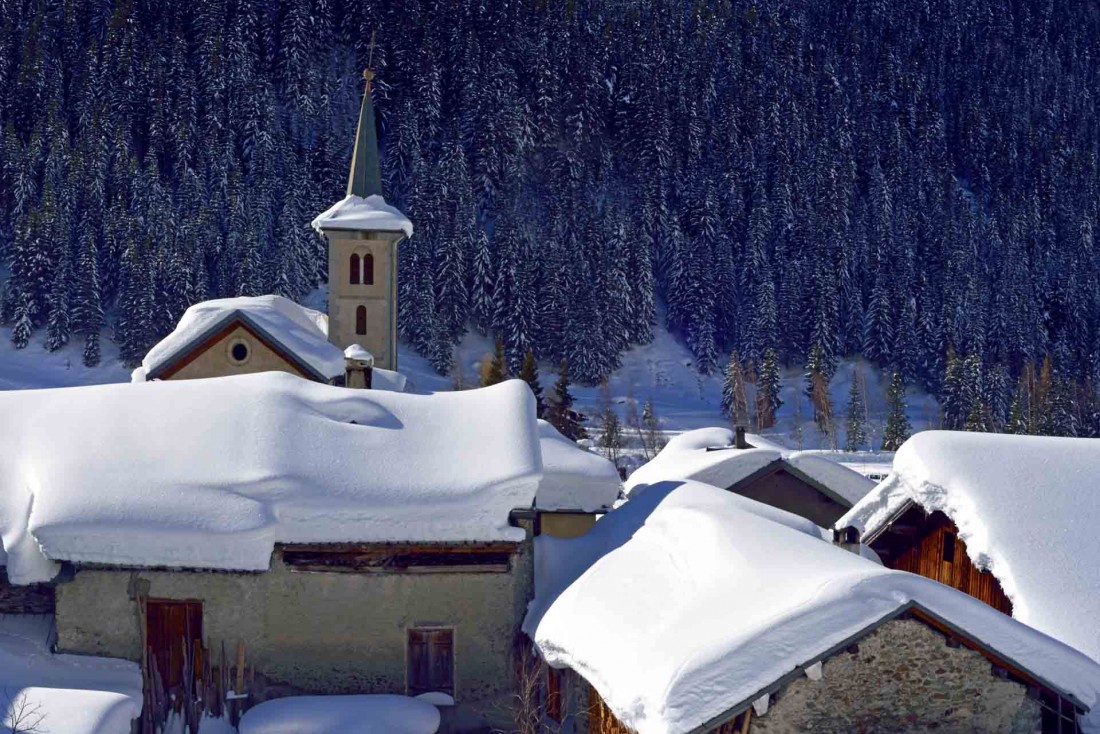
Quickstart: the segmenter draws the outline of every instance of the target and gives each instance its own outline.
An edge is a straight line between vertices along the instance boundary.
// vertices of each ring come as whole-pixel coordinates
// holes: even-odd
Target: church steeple
[[[369,67],[363,73],[365,85],[346,192],[347,197],[353,195],[365,198],[374,195],[382,196],[382,189],[377,136],[375,118],[371,96],[371,91],[374,72]]]

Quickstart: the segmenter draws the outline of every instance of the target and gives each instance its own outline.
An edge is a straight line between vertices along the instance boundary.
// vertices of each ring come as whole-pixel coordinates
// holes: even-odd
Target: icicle
[[[820,681],[823,675],[823,665],[821,660],[805,668],[805,673],[808,678],[813,681]]]
[[[768,712],[770,698],[770,694],[764,694],[764,695],[755,700],[752,705],[755,715],[759,717],[764,715]]]

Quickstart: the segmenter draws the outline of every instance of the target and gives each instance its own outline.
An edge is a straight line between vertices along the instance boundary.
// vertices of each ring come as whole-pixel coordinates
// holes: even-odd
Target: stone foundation
[[[20,614],[53,615],[55,607],[54,587],[49,584],[34,584],[22,586],[11,585],[8,581],[4,569],[0,566],[0,614]]]
[[[896,620],[885,624],[858,642],[858,652],[843,652],[824,662],[822,680],[814,681],[805,677],[795,680],[773,698],[767,715],[752,720],[752,734],[772,734],[794,732],[957,732],[1030,734],[1040,729],[1040,710],[1037,700],[1027,697],[1024,685],[992,675],[991,663],[978,652],[961,647],[949,648],[943,635],[916,620]]]

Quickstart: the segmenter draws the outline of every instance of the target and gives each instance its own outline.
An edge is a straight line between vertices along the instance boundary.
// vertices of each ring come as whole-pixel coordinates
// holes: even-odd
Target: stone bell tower
[[[314,220],[313,226],[325,236],[328,243],[329,321],[328,340],[343,350],[354,345],[362,345],[373,357],[375,366],[392,370],[397,369],[397,247],[400,240],[412,235],[412,225],[400,211],[385,202],[382,191],[377,134],[371,92],[374,71],[368,68],[364,73],[365,85],[347,185],[346,197]]]

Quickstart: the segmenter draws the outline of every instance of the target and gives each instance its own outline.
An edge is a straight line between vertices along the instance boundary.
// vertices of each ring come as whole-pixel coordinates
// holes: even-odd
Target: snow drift
[[[295,696],[266,701],[249,710],[242,716],[239,727],[240,734],[336,734],[434,734],[439,727],[440,717],[438,709],[430,703],[405,696],[380,694],[375,695]]]
[[[532,506],[541,468],[533,399],[525,383],[513,380],[490,388],[424,396],[326,386],[280,372],[222,378],[0,393],[0,538],[8,556],[7,574],[15,584],[51,579],[58,560],[125,565],[247,570],[266,570],[275,542],[483,541],[523,539],[523,530],[509,526],[509,510]]]

